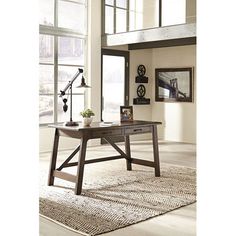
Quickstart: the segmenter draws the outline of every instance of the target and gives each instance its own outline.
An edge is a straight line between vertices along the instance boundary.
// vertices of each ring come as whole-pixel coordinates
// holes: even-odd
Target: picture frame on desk
[[[133,107],[131,106],[120,106],[120,121],[123,122],[129,122],[133,121]]]

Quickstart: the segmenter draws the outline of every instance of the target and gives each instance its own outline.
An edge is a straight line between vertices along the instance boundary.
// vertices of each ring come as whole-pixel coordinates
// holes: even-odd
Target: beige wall
[[[134,119],[139,120],[151,120],[152,118],[152,110],[151,105],[133,105],[133,98],[137,98],[137,88],[139,84],[135,82],[135,78],[138,74],[137,73],[137,69],[138,65],[143,64],[146,68],[146,72],[145,76],[149,77],[149,81],[145,86],[146,90],[146,94],[145,97],[147,98],[151,98],[151,82],[150,82],[152,74],[152,49],[147,49],[145,50],[138,50],[130,51],[130,87],[129,91],[130,95],[130,103],[133,107]],[[135,138],[143,139],[147,139],[150,138],[150,134],[146,134],[144,135],[140,135]]]
[[[161,137],[165,140],[178,141],[182,142],[195,143],[196,141],[196,85],[196,77],[194,72],[194,103],[174,103],[154,102],[152,99],[152,120],[160,120],[163,122],[163,126],[160,129],[160,133]],[[152,58],[152,97],[155,98],[155,68],[182,67],[194,67],[196,72],[196,48],[195,44],[190,46],[171,47],[165,48],[153,49]]]
[[[196,0],[187,0],[186,3],[186,23],[195,23],[196,21]]]
[[[150,0],[148,1],[143,1],[143,29],[157,27],[159,26],[159,1],[154,0]]]
[[[196,143],[196,85],[195,87],[196,82],[195,69],[194,72],[194,103],[173,103],[155,102],[155,68],[186,67],[196,67],[196,45],[185,46],[161,48],[154,49],[136,50],[130,51],[130,105],[133,105],[133,106],[135,119],[151,120],[164,122],[162,126],[158,126],[159,138],[166,140],[183,142]],[[149,78],[149,82],[145,85],[147,92],[145,97],[151,98],[151,105],[134,105],[133,104],[133,98],[137,97],[136,92],[138,84],[135,83],[135,77],[137,74],[137,66],[140,64],[144,64],[146,68],[146,74]]]
[[[145,120],[151,120],[152,116],[152,112],[151,105],[134,105],[133,104],[133,98],[137,98],[137,87],[141,84],[135,83],[135,78],[138,74],[137,73],[137,69],[138,65],[143,64],[146,68],[146,72],[145,76],[149,77],[149,83],[145,84],[144,84],[146,88],[146,93],[145,97],[147,98],[151,98],[151,85],[150,81],[152,74],[152,56],[151,58],[152,53],[152,49],[148,49],[144,50],[138,50],[130,51],[130,105],[133,105],[133,106],[134,116],[135,119]]]

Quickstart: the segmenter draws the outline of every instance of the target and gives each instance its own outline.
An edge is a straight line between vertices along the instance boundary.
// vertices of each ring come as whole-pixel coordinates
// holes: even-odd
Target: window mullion
[[[58,36],[54,36],[54,108],[53,112],[54,116],[54,122],[55,124],[58,120],[57,110],[58,98],[57,94],[58,88]],[[58,27],[58,0],[55,0],[54,5],[54,26],[57,27]]]
[[[60,27],[56,27],[41,25],[39,25],[39,30],[40,34],[55,35],[60,36],[77,37],[82,39],[86,38],[87,35],[79,33],[79,32],[72,29],[69,29]]]
[[[56,124],[57,120],[57,110],[58,98],[57,94],[58,88],[58,37],[56,36],[54,36],[54,121]]]
[[[129,15],[130,9],[129,4],[129,0],[127,0],[126,13],[126,32],[129,32],[129,27],[130,29],[129,24]]]
[[[54,0],[54,27],[56,27],[57,29],[58,25],[58,1],[60,0]]]
[[[162,0],[159,0],[159,27],[162,27]]]
[[[112,30],[114,30],[114,34],[116,34],[116,0],[114,0],[114,19],[113,17],[114,21],[114,26],[113,24],[114,29]]]
[[[102,30],[102,35],[105,35],[105,3],[106,2],[102,1],[102,10],[101,19],[102,25],[101,32]]]

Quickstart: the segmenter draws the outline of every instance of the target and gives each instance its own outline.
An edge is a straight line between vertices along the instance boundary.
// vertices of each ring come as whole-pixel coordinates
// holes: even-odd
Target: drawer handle
[[[102,132],[103,135],[112,134],[112,132]]]
[[[132,131],[136,132],[141,131],[143,130],[140,128],[139,129],[135,129]]]

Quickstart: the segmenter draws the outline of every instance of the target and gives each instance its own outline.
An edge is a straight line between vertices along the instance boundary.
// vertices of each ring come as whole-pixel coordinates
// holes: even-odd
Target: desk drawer
[[[151,132],[151,127],[147,126],[145,126],[141,127],[127,128],[125,130],[125,135],[137,134],[142,133],[146,133]]]
[[[92,136],[95,138],[96,137],[103,137],[110,136],[108,137],[113,136],[121,136],[122,134],[122,130],[120,129],[116,129],[118,130],[105,130],[97,131],[93,132]]]

